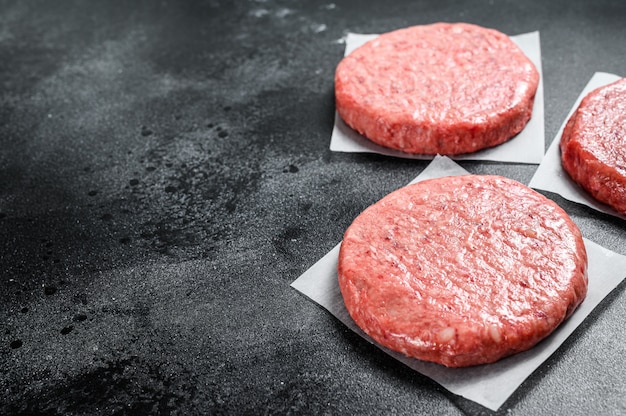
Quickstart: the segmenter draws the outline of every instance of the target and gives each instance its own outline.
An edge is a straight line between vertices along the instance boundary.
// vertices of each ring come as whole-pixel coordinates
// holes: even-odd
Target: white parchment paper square
[[[559,144],[564,127],[570,117],[577,108],[584,97],[590,92],[595,89],[620,79],[621,77],[613,74],[597,72],[592,77],[580,94],[551,144],[545,156],[530,182],[530,187],[556,193],[569,200],[578,203],[583,204],[602,212],[624,219],[626,219],[626,216],[620,214],[610,207],[597,201],[581,187],[572,180],[562,167],[561,162]]]
[[[356,325],[346,310],[337,281],[337,267],[340,243],[292,283],[291,286],[325,308],[347,326],[365,339],[413,369],[429,377],[451,392],[457,394],[493,410],[497,410],[532,373],[555,351],[589,314],[626,276],[626,256],[612,252],[586,239],[585,243],[589,260],[589,285],[587,297],[571,317],[549,336],[532,349],[504,359],[493,364],[455,369],[406,357],[401,354],[391,351],[377,344]],[[449,158],[437,156],[413,182],[436,177],[466,174],[467,172]]]
[[[543,158],[545,146],[544,119],[544,104],[543,81],[541,62],[541,54],[539,32],[536,31],[510,37],[524,52],[535,65],[540,74],[540,79],[534,102],[532,117],[522,132],[512,139],[498,146],[473,153],[454,156],[452,158],[456,160],[483,160],[518,163],[539,164]],[[430,155],[412,155],[377,145],[346,125],[335,111],[335,122],[331,137],[330,150],[337,152],[375,153],[402,158],[429,160],[434,157]],[[375,34],[359,34],[349,33],[346,38],[345,56],[366,42],[379,36]]]

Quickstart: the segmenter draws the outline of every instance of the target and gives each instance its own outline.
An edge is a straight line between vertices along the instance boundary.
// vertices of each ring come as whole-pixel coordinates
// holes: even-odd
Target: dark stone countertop
[[[543,59],[546,146],[553,138],[576,97],[596,70],[626,75],[626,3],[619,1],[347,1],[301,2],[285,0],[219,1],[0,1],[0,414],[6,414],[404,414],[492,414],[487,409],[451,394],[424,376],[412,372],[354,334],[327,313],[288,285],[339,241],[344,230],[361,210],[417,175],[428,162],[329,152],[329,139],[334,116],[333,73],[343,53],[346,31],[373,33],[438,21],[464,21],[492,27],[511,35],[540,30]],[[626,317],[626,294],[622,283],[552,357],[534,373],[497,413],[510,415],[619,414],[626,412],[626,348],[621,330]],[[590,239],[626,255],[626,223],[548,194],[566,209]],[[502,174],[527,184],[537,166],[462,161],[469,172]]]

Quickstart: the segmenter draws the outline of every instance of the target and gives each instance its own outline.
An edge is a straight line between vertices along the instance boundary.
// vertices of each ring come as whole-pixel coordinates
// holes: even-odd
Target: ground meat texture
[[[340,248],[338,271],[339,286],[348,311],[358,326],[383,346],[421,360],[436,362],[451,367],[461,367],[494,362],[509,355],[529,349],[549,334],[575,310],[587,294],[587,255],[580,231],[564,211],[552,201],[518,182],[498,176],[467,175],[428,180],[395,191],[367,209],[355,219],[346,232]]]
[[[562,166],[572,179],[580,185],[596,199],[612,207],[621,214],[626,214],[626,77],[615,82],[595,90],[584,97],[577,109],[568,120],[562,134],[560,143]]]
[[[339,115],[349,126],[377,144],[409,153],[452,155],[473,152],[503,143],[521,131],[530,119],[539,77],[537,69],[513,41],[498,31],[464,23],[439,23],[430,25],[410,27],[384,34],[358,48],[342,60],[336,69],[335,80],[336,107]]]

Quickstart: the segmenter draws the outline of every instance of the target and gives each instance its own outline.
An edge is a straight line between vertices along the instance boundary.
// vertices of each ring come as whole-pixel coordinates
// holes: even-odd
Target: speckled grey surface
[[[492,414],[487,409],[453,395],[369,345],[288,285],[340,240],[344,229],[362,209],[417,175],[427,163],[367,155],[334,154],[327,150],[333,121],[333,70],[344,52],[341,40],[347,31],[370,33],[437,21],[465,21],[493,27],[511,35],[540,30],[543,59],[547,146],[582,88],[596,70],[626,75],[626,4],[620,1],[490,1],[382,2],[366,1],[303,2],[278,0],[177,2],[16,1],[0,0],[0,414]],[[626,315],[626,294],[622,283],[562,347],[502,407],[498,414],[626,414],[626,369],[622,364],[626,350],[622,328]],[[626,255],[626,223],[548,194],[567,210],[589,239]],[[461,165],[472,173],[497,173],[528,183],[536,166],[463,161]]]

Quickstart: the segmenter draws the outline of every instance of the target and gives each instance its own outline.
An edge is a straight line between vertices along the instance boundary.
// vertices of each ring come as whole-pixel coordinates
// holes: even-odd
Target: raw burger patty
[[[564,211],[552,201],[518,182],[498,176],[467,175],[428,180],[397,190],[365,210],[346,231],[340,250],[338,268],[339,284],[347,309],[357,325],[381,345],[415,358],[454,367],[491,363],[504,357],[530,348],[549,334],[574,311],[587,294],[587,256],[580,231]]]
[[[613,83],[599,88],[587,95],[567,122],[562,135],[560,144],[562,164],[565,171],[597,200],[609,205],[622,214],[626,214],[626,77]]]
[[[384,34],[355,50],[341,61],[336,69],[335,80],[336,107],[341,118],[351,127],[377,144],[409,153],[452,155],[471,152],[503,143],[521,131],[530,118],[539,75],[534,65],[507,36],[497,31],[463,23],[439,23],[430,25],[410,27]]]

